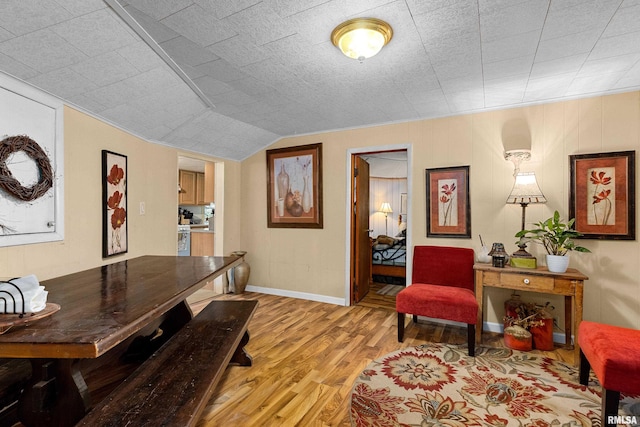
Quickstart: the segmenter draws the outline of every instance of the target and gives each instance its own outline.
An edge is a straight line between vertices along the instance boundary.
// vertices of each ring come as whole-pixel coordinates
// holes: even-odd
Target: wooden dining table
[[[235,256],[221,257],[142,256],[137,258],[121,261],[41,282],[48,292],[47,303],[60,305],[60,309],[51,315],[10,329],[0,336],[0,357],[29,359],[32,366],[32,376],[19,400],[18,413],[21,423],[27,426],[71,426],[84,416],[91,405],[90,395],[80,367],[82,362],[89,360],[99,367],[101,360],[113,359],[107,356],[118,349],[118,357],[147,357],[194,317],[185,299],[205,284],[241,263],[243,259]]]

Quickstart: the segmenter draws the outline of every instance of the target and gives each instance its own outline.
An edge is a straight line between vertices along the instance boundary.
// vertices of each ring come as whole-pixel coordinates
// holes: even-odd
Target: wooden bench
[[[77,426],[188,426],[196,424],[216,385],[229,364],[237,364],[250,367],[253,361],[243,348],[249,340],[247,327],[258,305],[258,301],[213,301],[171,338],[108,396],[94,407],[80,422]]]
[[[0,359],[0,426],[9,426],[18,423],[17,410],[17,405],[19,397],[31,376],[31,365],[29,361],[24,359]]]

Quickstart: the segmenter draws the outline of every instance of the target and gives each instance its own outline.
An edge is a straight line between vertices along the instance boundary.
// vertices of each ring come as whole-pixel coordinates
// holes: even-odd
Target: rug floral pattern
[[[396,351],[373,361],[360,375],[353,386],[351,397],[351,420],[353,426],[453,426],[513,426],[526,427],[565,426],[600,426],[600,387],[592,374],[588,388],[579,384],[577,368],[536,354],[496,348],[478,348],[476,358],[468,357],[466,347],[440,344],[429,344]],[[631,415],[640,421],[640,396],[622,396],[620,415]]]

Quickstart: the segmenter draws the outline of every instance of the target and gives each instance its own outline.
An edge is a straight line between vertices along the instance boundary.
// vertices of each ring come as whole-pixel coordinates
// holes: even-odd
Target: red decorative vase
[[[509,300],[506,300],[504,304],[505,311],[504,324],[505,329],[513,324],[513,320],[518,319],[519,317],[520,305],[521,307],[522,303],[520,295],[514,293]]]
[[[519,326],[514,325],[507,327],[504,331],[504,342],[507,347],[511,349],[523,351],[531,351],[533,343],[532,340],[532,334],[525,329]]]
[[[539,326],[532,326],[530,329],[533,339],[533,344],[536,349],[549,351],[554,349],[553,334],[553,318],[543,318],[539,320],[543,322],[543,325]]]

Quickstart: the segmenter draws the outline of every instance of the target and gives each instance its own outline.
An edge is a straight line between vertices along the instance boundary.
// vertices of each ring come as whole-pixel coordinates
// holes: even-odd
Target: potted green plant
[[[572,228],[575,222],[575,218],[571,219],[565,223],[561,220],[559,212],[556,210],[553,216],[544,221],[536,223],[537,228],[529,230],[522,230],[515,235],[515,237],[543,245],[547,253],[547,266],[550,272],[565,272],[568,266],[569,260],[568,254],[570,251],[585,252],[591,252],[589,249],[575,244],[574,239],[583,235],[581,233]]]

